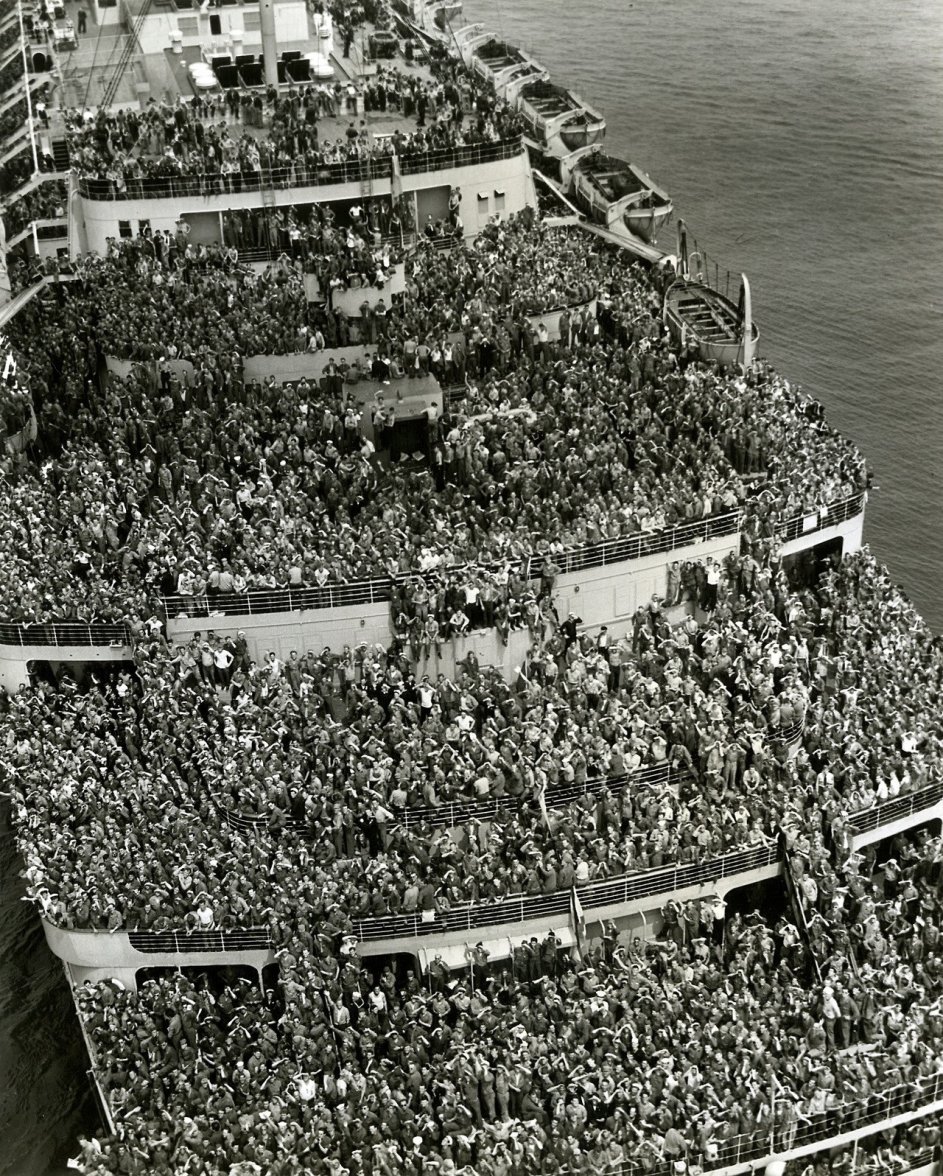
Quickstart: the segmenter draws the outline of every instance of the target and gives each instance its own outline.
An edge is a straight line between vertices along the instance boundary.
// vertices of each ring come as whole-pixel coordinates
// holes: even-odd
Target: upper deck
[[[204,16],[171,6],[144,16],[122,80],[95,60],[72,55],[69,77],[48,109],[47,147],[73,169],[84,205],[82,248],[103,251],[107,239],[122,233],[119,222],[150,221],[153,227],[172,227],[179,215],[214,216],[202,229],[210,241],[220,240],[219,218],[227,209],[385,198],[431,186],[427,174],[445,191],[405,211],[408,230],[442,217],[449,189],[467,186],[468,232],[478,231],[492,211],[471,188],[491,180],[507,211],[517,211],[533,199],[522,149],[519,118],[445,50],[369,27],[354,39],[325,40],[315,18],[302,12],[304,37],[279,41],[279,87],[264,85],[264,70],[246,29],[236,25],[252,11],[236,5],[222,12],[231,26],[212,39],[184,33]],[[91,95],[115,91],[116,101],[96,107]],[[94,204],[137,201],[133,208],[94,208]],[[129,96],[132,80],[137,102],[119,101]]]

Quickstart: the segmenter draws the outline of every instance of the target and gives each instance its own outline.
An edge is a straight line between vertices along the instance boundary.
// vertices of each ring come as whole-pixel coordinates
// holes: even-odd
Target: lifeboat
[[[512,81],[506,93],[507,100],[515,105],[527,128],[528,135],[543,153],[558,158],[598,143],[604,136],[606,128],[605,119],[573,92],[544,79]]]
[[[659,230],[671,216],[673,209],[670,197],[648,175],[632,164],[604,153],[592,146],[574,152],[561,161],[564,188],[571,199],[587,213],[591,220],[618,236],[639,238],[646,242],[653,242]]]
[[[423,6],[422,23],[424,27],[433,27],[440,32],[448,33],[456,22],[462,17],[463,7],[461,0],[431,0]]]
[[[696,250],[689,255],[687,231],[684,222],[678,221],[677,279],[670,284],[665,292],[663,314],[672,336],[682,345],[692,341],[697,343],[700,358],[727,366],[739,364],[749,368],[755,357],[760,331],[752,319],[752,300],[749,282],[744,274],[739,274],[739,297],[737,303],[707,281],[703,256]]]
[[[517,47],[488,33],[469,34],[463,30],[465,37],[456,36],[463,59],[470,70],[486,81],[490,81],[499,97],[506,99],[526,83],[538,80],[549,80],[549,73],[540,63]]]

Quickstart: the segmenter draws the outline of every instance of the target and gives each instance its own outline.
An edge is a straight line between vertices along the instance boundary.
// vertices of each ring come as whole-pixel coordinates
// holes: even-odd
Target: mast
[[[755,356],[756,339],[752,321],[752,302],[750,286],[746,274],[740,273],[741,281],[739,305],[739,313],[741,337],[742,342],[741,347],[742,363],[745,369],[752,365]]]
[[[688,250],[687,231],[685,223],[683,219],[679,218],[677,224],[677,247],[678,265],[677,270],[680,277],[687,278],[688,274]]]
[[[277,49],[275,23],[274,0],[259,0],[260,21],[263,55],[264,75],[266,84],[272,86],[278,86]]]

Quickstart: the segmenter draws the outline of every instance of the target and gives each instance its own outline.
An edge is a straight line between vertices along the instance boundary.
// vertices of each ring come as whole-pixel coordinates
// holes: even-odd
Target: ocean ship
[[[115,39],[106,64],[67,58],[74,36],[63,8],[36,22],[21,44],[10,6],[0,20],[27,64],[9,96],[28,110],[29,142],[16,141],[3,204],[11,210],[31,192],[57,185],[62,197],[49,215],[33,216],[5,241],[10,266],[23,274],[20,290],[7,289],[0,317],[6,324],[54,283],[68,281],[79,254],[108,252],[109,242],[159,230],[186,235],[206,246],[228,247],[227,225],[234,212],[270,217],[313,206],[343,211],[383,197],[403,211],[396,243],[409,250],[424,236],[448,249],[459,206],[461,236],[472,240],[494,222],[538,206],[530,158],[524,136],[442,149],[403,150],[313,168],[260,167],[222,185],[212,175],[94,176],[75,159],[65,109],[90,92],[102,95],[98,109],[141,104],[173,85],[175,99],[273,87],[284,93],[330,70],[350,105],[324,121],[342,135],[348,122],[370,118],[362,98],[381,61],[399,62],[428,79],[429,56],[450,54],[518,111],[541,156],[561,167],[561,188],[593,224],[635,257],[675,265],[678,280],[667,283],[663,316],[681,344],[695,343],[701,358],[750,372],[757,338],[746,282],[738,307],[683,255],[680,263],[652,245],[671,210],[671,200],[642,170],[598,151],[605,120],[550,79],[538,61],[484,30],[457,28],[458,6],[432,3],[405,14],[411,27],[426,29],[425,39],[399,36],[394,22],[365,27],[344,52],[325,24],[310,22],[304,3],[186,7],[139,0],[120,9],[95,5],[95,19]],[[420,977],[445,968],[456,987],[486,944],[491,960],[509,959],[522,942],[553,930],[561,951],[576,951],[611,922],[631,937],[660,931],[661,910],[670,899],[717,899],[784,875],[780,846],[766,844],[702,861],[575,885],[570,889],[422,912],[357,917],[343,946],[368,961],[406,960]],[[168,638],[185,642],[211,622],[216,633],[239,632],[259,661],[270,648],[286,659],[299,643],[337,649],[358,640],[390,641],[389,577],[325,586],[223,593],[201,599],[168,592],[163,603]],[[57,921],[40,901],[45,935],[77,995],[85,983],[107,981],[120,993],[134,992],[143,972],[242,968],[262,983],[285,955],[268,927],[194,926],[91,929]],[[631,629],[633,614],[664,587],[673,562],[727,557],[740,549],[742,519],[734,509],[708,518],[556,552],[561,597],[586,627]],[[864,1139],[894,1121],[918,1120],[939,1103],[940,1091],[927,1085],[896,1095],[893,1103],[875,1095],[854,1121],[826,1111],[790,1137],[790,1148],[755,1133],[728,1139],[710,1170],[775,1172],[781,1158],[827,1152],[837,1141]],[[8,690],[28,686],[36,667],[130,664],[132,639],[126,623],[6,622],[0,632],[0,677]],[[823,560],[861,547],[866,495],[856,486],[838,501],[772,522],[783,560]],[[940,817],[940,795],[931,787],[911,796],[906,814],[881,806],[850,821],[856,849],[882,833]],[[123,1107],[107,1082],[90,1023],[80,1014],[105,1128],[120,1135]],[[441,829],[493,819],[502,805],[492,799],[415,815]],[[401,265],[384,292],[357,285],[332,299],[354,318],[405,288]],[[458,652],[479,654],[512,674],[521,643],[502,652],[492,631],[463,639]],[[264,374],[292,380],[323,370],[305,355],[270,359]],[[283,254],[287,238],[268,239],[238,252],[244,265],[264,267]],[[400,423],[424,422],[430,397],[466,393],[429,384],[399,414]],[[8,450],[25,450],[37,433],[32,407],[20,428],[6,438]],[[384,118],[376,137],[416,133],[415,115]],[[264,823],[219,807],[222,819],[249,832]],[[570,795],[562,781],[540,799],[550,809]],[[802,737],[801,724],[780,737],[791,756]],[[312,306],[322,306],[327,292],[305,276]],[[589,780],[583,790],[600,796],[614,781]],[[640,785],[668,778],[662,767],[636,779]],[[527,560],[522,572],[541,575]]]

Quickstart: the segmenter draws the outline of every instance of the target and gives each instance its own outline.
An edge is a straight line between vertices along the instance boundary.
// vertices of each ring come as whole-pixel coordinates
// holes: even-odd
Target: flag
[[[577,942],[577,948],[582,956],[584,941],[587,937],[587,928],[584,910],[575,885],[571,889],[571,917]]]
[[[549,827],[550,824],[546,802],[546,785],[544,781],[541,785],[537,793],[537,798],[545,827]]]

